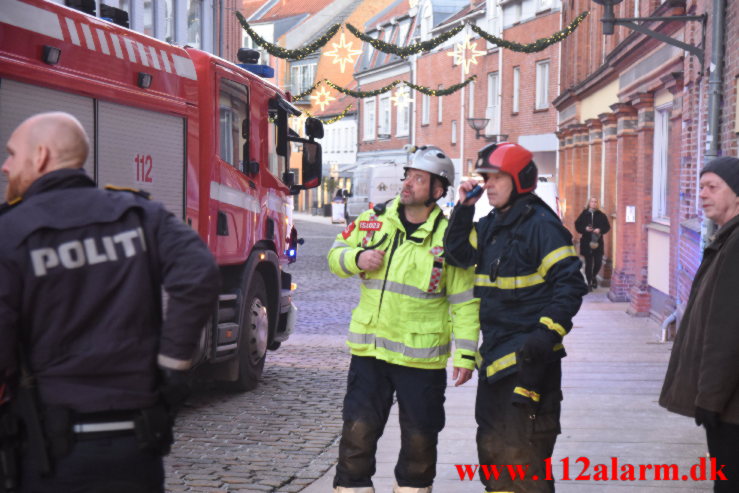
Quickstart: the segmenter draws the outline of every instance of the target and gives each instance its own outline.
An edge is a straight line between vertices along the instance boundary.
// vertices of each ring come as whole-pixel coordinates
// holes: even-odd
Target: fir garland
[[[313,86],[306,90],[298,94],[293,96],[293,100],[296,101],[300,100],[310,95],[314,90],[318,88],[323,81],[324,80],[318,80]]]
[[[263,48],[270,54],[279,58],[285,59],[300,60],[312,54],[325,45],[339,30],[341,24],[333,24],[326,33],[316,40],[300,49],[289,50],[267,41],[252,29],[241,13],[237,11],[236,15],[240,23],[250,37],[251,37],[255,44]]]
[[[527,53],[539,52],[548,47],[567,38],[579,25],[587,16],[590,12],[586,11],[579,15],[565,28],[557,32],[546,38],[541,38],[532,43],[527,44],[523,44],[507,41],[491,34],[487,32],[475,25],[470,25],[471,29],[487,41],[512,51]]]
[[[325,124],[331,124],[344,118],[351,109],[352,109],[353,105],[349,103],[349,105],[345,107],[341,114],[335,116],[329,119],[324,120],[320,120]],[[304,111],[308,117],[314,117],[308,111]]]
[[[324,79],[325,83],[338,91],[356,98],[366,98],[379,95],[386,92],[390,90],[402,82],[404,82],[400,80],[396,80],[385,86],[374,90],[368,91],[357,91],[348,89],[340,86],[334,83],[327,79]]]
[[[434,89],[424,86],[417,85],[410,82],[404,81],[404,84],[424,94],[431,96],[446,96],[456,92],[460,89],[466,86],[477,78],[477,75],[472,75],[463,82],[450,86],[445,89]]]
[[[461,24],[448,31],[441,34],[435,38],[422,42],[420,41],[405,47],[403,47],[376,39],[362,32],[350,24],[346,24],[347,29],[355,36],[361,40],[370,44],[377,50],[382,52],[399,56],[405,58],[410,55],[429,51],[446,41],[450,39],[458,33],[464,28],[464,24]]]

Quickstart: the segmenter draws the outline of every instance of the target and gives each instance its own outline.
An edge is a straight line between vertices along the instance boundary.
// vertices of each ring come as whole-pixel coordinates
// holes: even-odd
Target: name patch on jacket
[[[60,266],[67,269],[73,269],[105,262],[113,262],[121,258],[129,258],[146,251],[146,242],[141,228],[135,228],[111,236],[93,237],[66,242],[54,247],[38,248],[30,251],[31,260],[36,277],[44,277],[49,270]]]
[[[342,233],[342,237],[346,240],[351,234],[355,227],[355,222],[351,222],[345,229]]]
[[[382,226],[382,222],[378,221],[359,221],[359,227],[360,231],[379,231]]]

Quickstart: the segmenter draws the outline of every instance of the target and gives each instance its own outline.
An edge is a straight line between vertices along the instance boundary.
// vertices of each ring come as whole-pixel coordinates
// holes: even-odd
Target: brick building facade
[[[706,161],[709,108],[708,83],[712,44],[711,30],[716,18],[725,25],[723,68],[724,75],[720,91],[723,100],[718,139],[719,154],[736,155],[736,79],[739,74],[739,48],[735,37],[739,28],[739,4],[727,1],[725,15],[714,13],[711,0],[626,0],[615,7],[616,18],[685,15],[707,15],[705,67],[699,58],[678,48],[623,27],[616,27],[613,36],[602,36],[603,7],[584,0],[574,0],[563,7],[564,23],[569,22],[582,11],[590,8],[591,14],[576,33],[562,43],[561,95],[553,102],[559,113],[559,140],[560,195],[566,204],[565,224],[574,230],[573,223],[588,198],[592,196],[599,198],[612,223],[612,232],[606,236],[606,267],[602,274],[610,284],[609,297],[613,300],[630,301],[630,313],[661,319],[681,308],[687,300],[693,277],[700,261],[702,216],[697,189],[698,173]],[[703,34],[700,22],[655,21],[650,24],[653,29],[693,45],[699,45]]]

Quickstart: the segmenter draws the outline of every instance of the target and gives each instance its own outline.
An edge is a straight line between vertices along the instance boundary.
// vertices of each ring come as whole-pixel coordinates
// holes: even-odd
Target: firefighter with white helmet
[[[429,146],[409,149],[413,154],[412,162],[406,167],[401,194],[390,202],[363,213],[340,234],[328,254],[329,266],[332,272],[342,278],[358,275],[362,280],[360,300],[352,315],[347,342],[352,354],[343,412],[344,423],[334,484],[336,493],[373,493],[372,477],[375,472],[375,455],[378,439],[382,435],[395,394],[398,402],[401,430],[401,450],[395,470],[394,493],[430,493],[435,476],[437,438],[445,422],[444,407],[447,360],[453,357],[455,386],[470,380],[474,368],[479,328],[479,301],[472,296],[474,269],[451,267],[446,261],[442,242],[448,221],[436,203],[454,182],[454,165],[440,148]]]
[[[579,309],[587,289],[580,271],[581,263],[572,244],[572,237],[546,203],[533,193],[537,183],[537,169],[531,152],[516,143],[489,144],[479,152],[476,170],[485,180],[483,189],[494,209],[477,223],[473,225],[474,205],[480,197],[467,195],[477,184],[476,179],[462,183],[459,190],[461,200],[453,210],[444,243],[449,263],[463,268],[474,266],[476,272],[474,294],[480,301],[480,322],[482,335],[480,376],[476,401],[477,443],[480,464],[520,465],[527,468],[526,480],[505,474],[481,479],[487,491],[525,491],[529,493],[554,492],[554,482],[546,478],[545,459],[550,458],[560,429],[561,373],[561,358],[565,356],[562,340],[572,327],[572,319]]]

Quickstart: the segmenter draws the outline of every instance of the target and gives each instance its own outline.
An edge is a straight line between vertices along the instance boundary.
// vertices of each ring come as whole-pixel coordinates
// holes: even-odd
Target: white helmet
[[[453,186],[455,173],[454,165],[450,158],[439,148],[435,146],[421,146],[416,148],[408,145],[406,148],[409,152],[413,152],[412,163],[403,169],[415,169],[425,171],[446,180],[449,186]]]

